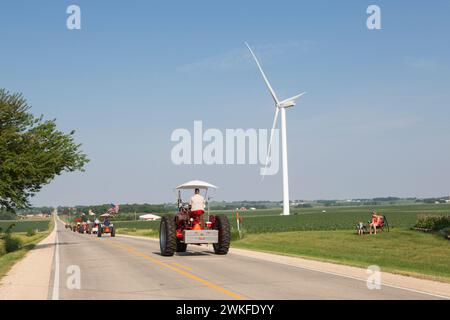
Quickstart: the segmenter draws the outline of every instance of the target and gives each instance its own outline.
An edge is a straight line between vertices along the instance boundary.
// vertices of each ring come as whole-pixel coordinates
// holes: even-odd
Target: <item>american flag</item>
[[[107,213],[112,214],[118,214],[119,212],[119,205],[111,204],[111,208],[109,209],[108,209]]]

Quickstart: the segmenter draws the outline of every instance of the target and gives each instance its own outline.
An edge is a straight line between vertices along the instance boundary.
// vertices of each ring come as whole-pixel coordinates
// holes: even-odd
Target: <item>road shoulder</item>
[[[0,281],[0,300],[46,300],[48,296],[54,251],[54,246],[56,234],[56,223],[54,223],[53,231],[43,240],[27,253],[25,257],[14,265],[11,269]]]

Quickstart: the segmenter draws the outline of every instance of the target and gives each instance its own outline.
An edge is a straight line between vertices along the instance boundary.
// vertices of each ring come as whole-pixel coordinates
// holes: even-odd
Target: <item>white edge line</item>
[[[56,231],[55,240],[55,253],[54,274],[54,279],[52,296],[52,300],[59,300],[59,287],[60,273],[59,275],[60,270],[59,249],[58,228],[57,224],[58,222],[56,216],[55,219],[55,233]]]

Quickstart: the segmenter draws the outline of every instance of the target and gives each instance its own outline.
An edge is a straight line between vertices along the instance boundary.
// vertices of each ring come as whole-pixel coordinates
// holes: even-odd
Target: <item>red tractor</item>
[[[100,222],[97,218],[93,223],[92,228],[91,230],[93,234],[98,234],[98,233],[100,226]]]
[[[81,225],[79,232],[83,234],[86,233],[86,234],[90,234],[92,233],[91,229],[92,231],[92,224],[89,220],[86,222],[82,222]]]
[[[74,232],[78,232],[78,233],[80,232],[81,224],[81,219],[78,219],[78,218],[74,220],[74,225],[72,227],[72,231]]]
[[[111,215],[107,214],[102,215],[102,216],[104,219],[104,221],[98,224],[97,235],[97,237],[102,237],[102,235],[106,234],[110,234],[111,237],[115,237],[115,230],[116,232],[114,225],[110,222],[109,217]]]
[[[224,215],[209,215],[209,209],[205,220],[204,210],[192,210],[190,203],[184,203],[181,199],[181,190],[189,189],[192,190],[205,190],[205,198],[207,198],[207,193],[209,188],[218,188],[204,181],[192,181],[177,187],[178,193],[178,213],[175,215],[167,215],[162,217],[160,225],[160,245],[161,255],[166,256],[173,256],[175,252],[186,252],[188,244],[202,245],[200,244],[212,244],[216,254],[221,255],[227,254],[230,246],[230,224],[228,218]]]

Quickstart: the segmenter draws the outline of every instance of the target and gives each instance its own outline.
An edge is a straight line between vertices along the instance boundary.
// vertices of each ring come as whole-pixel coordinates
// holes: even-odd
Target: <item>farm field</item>
[[[281,209],[258,210],[249,212],[240,213],[243,220],[243,227],[246,234],[266,233],[274,232],[336,230],[353,230],[359,221],[366,223],[371,219],[371,211],[374,207],[364,206],[350,207],[322,207],[299,209],[293,209],[291,216],[283,217],[279,215]],[[396,205],[375,207],[379,214],[386,215],[389,225],[392,229],[401,228],[411,228],[417,221],[418,216],[422,214],[450,214],[450,205],[425,205],[419,204],[417,205]],[[148,229],[159,230],[159,221],[115,221],[116,228],[137,229]],[[226,214],[230,219],[233,229],[237,229],[235,215],[232,211],[217,211],[211,213],[218,214]]]
[[[40,220],[28,220],[6,221],[0,221],[0,227],[4,230],[10,226],[11,224],[15,224],[15,225],[12,230],[14,232],[24,232],[29,231],[27,230],[31,228],[33,230],[44,231],[48,230],[50,222],[50,219],[44,219]]]
[[[291,208],[291,215],[309,214],[316,213],[321,213],[325,210],[328,213],[365,213],[370,214],[371,209],[375,209],[381,213],[385,214],[402,212],[417,213],[441,213],[450,211],[450,204],[384,204],[386,205],[367,206],[369,205],[354,206],[356,205],[348,206],[319,206],[308,208]],[[272,215],[277,216],[281,214],[282,210],[280,207],[275,209],[261,209],[253,211],[239,211],[242,216],[261,216]],[[213,212],[223,214],[233,214],[235,210],[230,210],[222,211],[218,210]]]

